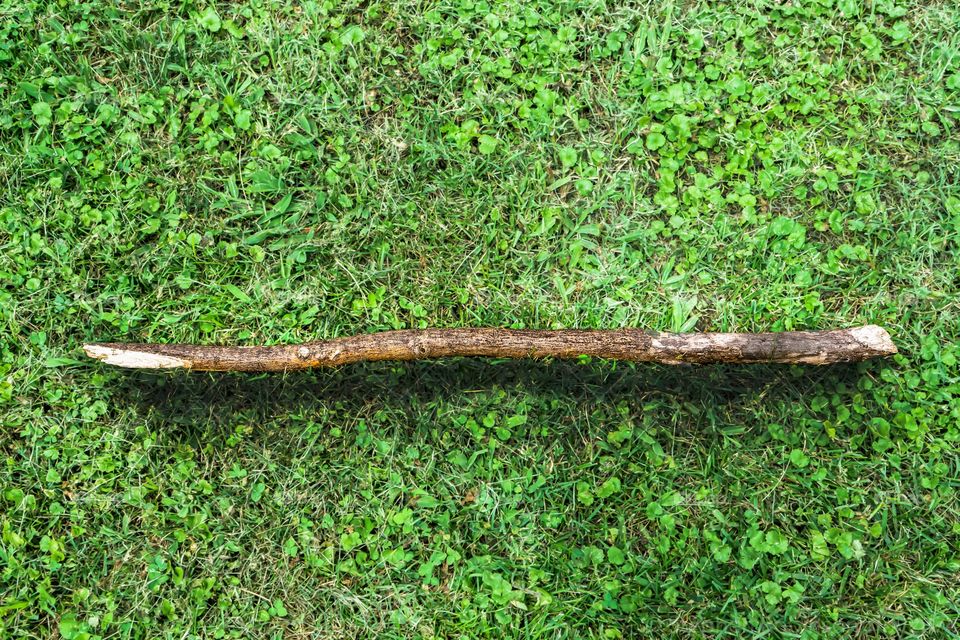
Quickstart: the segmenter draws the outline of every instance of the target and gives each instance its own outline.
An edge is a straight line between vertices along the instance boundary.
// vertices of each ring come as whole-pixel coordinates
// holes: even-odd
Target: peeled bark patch
[[[436,329],[389,331],[297,345],[236,347],[222,346],[100,343],[84,345],[85,354],[106,363],[127,368],[150,369],[181,368],[206,371],[290,371],[318,367],[331,367],[366,361],[401,361],[463,356],[506,358],[572,358],[587,356],[609,359],[667,364],[776,363],[822,365],[845,362],[856,362],[897,353],[897,349],[885,330],[875,324],[843,330],[758,333],[700,333],[678,334],[629,329],[615,330],[517,330],[494,328]]]

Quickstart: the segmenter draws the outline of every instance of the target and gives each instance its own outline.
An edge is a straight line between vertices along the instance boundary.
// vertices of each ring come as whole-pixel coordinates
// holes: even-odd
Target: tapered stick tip
[[[134,350],[95,344],[85,344],[83,348],[87,356],[102,361],[107,364],[128,368],[147,369],[162,369],[187,367],[188,363],[180,358]]]

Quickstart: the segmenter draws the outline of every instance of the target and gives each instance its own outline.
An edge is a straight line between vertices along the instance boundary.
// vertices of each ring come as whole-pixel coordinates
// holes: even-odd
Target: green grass
[[[947,638],[960,636],[960,370],[960,122],[960,9],[955,2],[867,0],[618,3],[588,0],[385,2],[55,2],[0,0],[0,635],[4,638],[627,638],[654,637]],[[509,326],[751,331],[846,327],[869,322],[888,327],[902,354],[856,366],[671,368],[606,362],[497,362],[470,360],[357,366],[306,374],[257,376],[123,372],[82,358],[82,341],[286,343],[405,327]]]

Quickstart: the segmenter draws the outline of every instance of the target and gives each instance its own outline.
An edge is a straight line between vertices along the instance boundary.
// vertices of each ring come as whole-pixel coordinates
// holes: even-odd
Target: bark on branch
[[[100,343],[83,345],[88,356],[119,367],[150,369],[182,368],[209,371],[288,371],[319,367],[330,367],[365,361],[430,359],[457,356],[478,356],[502,358],[574,358],[584,355],[602,358],[668,364],[755,363],[784,363],[822,365],[843,362],[854,362],[898,353],[885,329],[872,325],[841,330],[764,333],[695,333],[681,334],[650,332],[637,329],[605,330],[516,330],[493,328],[438,329],[390,331],[298,345],[238,347],[221,346]]]

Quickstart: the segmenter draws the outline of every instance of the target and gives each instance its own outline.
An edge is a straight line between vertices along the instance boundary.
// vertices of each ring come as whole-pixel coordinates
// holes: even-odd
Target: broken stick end
[[[862,344],[868,349],[875,351],[880,355],[893,355],[898,353],[898,349],[885,329],[876,325],[867,325],[855,328],[849,330],[852,337],[858,342]]]

